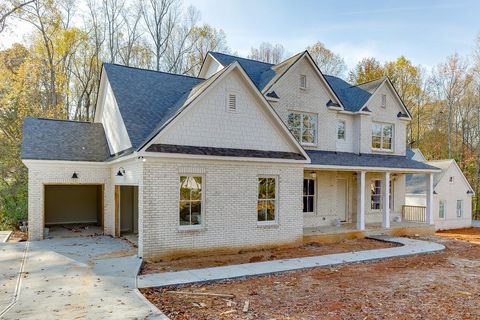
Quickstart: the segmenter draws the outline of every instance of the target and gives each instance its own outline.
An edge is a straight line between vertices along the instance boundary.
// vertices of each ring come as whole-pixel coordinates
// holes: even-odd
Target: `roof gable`
[[[373,81],[374,85],[370,85],[370,90],[373,90],[368,100],[364,104],[365,108],[370,104],[372,100],[377,98],[377,95],[381,92],[384,87],[390,92],[394,99],[400,107],[401,111],[396,116],[401,119],[406,120],[411,120],[411,114],[398,94],[398,93],[389,78],[386,76],[376,81]],[[370,110],[374,109],[371,106],[369,109]]]
[[[253,149],[272,151],[293,152],[301,154],[304,159],[308,159],[306,153],[256,87],[237,61],[225,68],[193,90],[190,96],[186,97],[184,103],[174,117],[153,136],[141,149],[146,150],[151,144],[194,145],[203,147]],[[236,92],[239,105],[238,113],[232,113],[225,110],[225,98],[230,91]],[[256,130],[248,130],[248,125],[254,125]],[[204,130],[207,125],[213,126],[208,130]],[[187,133],[185,128],[190,128]],[[263,134],[257,134],[259,130]],[[226,142],[229,138],[231,142]]]
[[[149,70],[135,68],[112,64],[104,64],[104,70],[107,76],[116,100],[133,148],[138,149],[159,124],[166,121],[175,113],[175,109],[181,106],[178,101],[189,93],[193,87],[205,80],[203,79]]]

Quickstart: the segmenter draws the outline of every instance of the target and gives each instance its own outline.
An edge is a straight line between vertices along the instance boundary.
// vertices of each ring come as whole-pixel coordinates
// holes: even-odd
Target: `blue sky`
[[[474,0],[404,0],[400,1],[386,0],[299,0],[295,1],[277,0],[183,0],[186,6],[192,4],[200,10],[203,21],[226,31],[228,43],[233,52],[246,56],[252,46],[256,47],[262,42],[281,43],[290,55],[304,50],[306,46],[320,40],[329,48],[342,56],[350,68],[363,57],[372,56],[382,61],[391,60],[403,54],[415,63],[430,67],[444,61],[447,56],[455,52],[467,56],[471,54],[475,37],[480,31],[480,0]],[[15,41],[21,41],[29,26],[19,24],[14,30],[0,35],[0,48],[7,47]]]
[[[279,0],[228,0],[222,1],[200,0],[185,0],[184,4],[193,4],[201,11],[202,21],[225,30],[230,48],[242,55],[246,55],[252,46],[257,46],[263,41],[282,44],[289,53],[295,53],[304,49],[308,45],[320,40],[329,48],[342,55],[350,68],[364,56],[373,56],[382,61],[394,59],[403,54],[417,64],[432,66],[442,61],[449,55],[455,52],[465,55],[471,54],[475,37],[480,31],[480,1],[476,0],[445,1],[441,0],[394,1],[390,0],[348,0],[316,0],[293,1]]]

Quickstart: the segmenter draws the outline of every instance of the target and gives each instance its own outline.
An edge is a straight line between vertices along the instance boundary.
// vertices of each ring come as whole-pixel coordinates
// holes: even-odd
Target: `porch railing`
[[[426,222],[426,207],[422,206],[403,205],[402,208],[402,219],[403,221],[422,222]]]

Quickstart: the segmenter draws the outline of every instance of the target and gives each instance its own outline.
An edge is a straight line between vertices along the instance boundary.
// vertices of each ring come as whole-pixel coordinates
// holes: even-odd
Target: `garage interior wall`
[[[103,209],[102,204],[103,202],[102,185],[45,185],[45,225],[82,223],[89,223],[102,224],[102,219]]]

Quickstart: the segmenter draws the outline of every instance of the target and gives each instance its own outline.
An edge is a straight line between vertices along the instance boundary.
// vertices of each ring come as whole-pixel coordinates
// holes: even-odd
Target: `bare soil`
[[[28,239],[28,235],[26,232],[22,232],[18,230],[14,230],[16,231],[13,231],[8,240],[8,242],[20,242],[27,241]]]
[[[446,250],[438,253],[396,258],[375,262],[346,265],[335,268],[318,268],[305,271],[300,271],[206,284],[185,286],[180,288],[146,289],[142,291],[146,297],[172,319],[401,319],[480,319],[480,246],[474,238],[480,238],[480,228],[443,232],[425,239],[441,243],[446,246]],[[167,293],[168,290],[214,293],[233,294],[235,298],[229,299],[220,297],[196,296]],[[467,237],[466,241],[451,239],[453,233],[457,239]],[[243,311],[246,300],[249,302],[248,311]]]
[[[341,242],[332,244],[326,244],[313,242],[305,244],[299,247],[241,251],[235,254],[205,256],[201,257],[195,256],[178,258],[174,260],[169,260],[154,262],[147,262],[143,265],[141,273],[143,274],[201,268],[265,261],[283,259],[313,256],[356,251],[394,247],[396,244],[369,239],[357,239],[355,240],[345,240]]]

